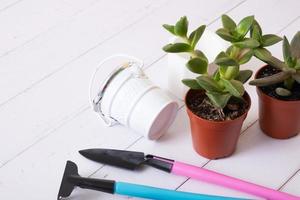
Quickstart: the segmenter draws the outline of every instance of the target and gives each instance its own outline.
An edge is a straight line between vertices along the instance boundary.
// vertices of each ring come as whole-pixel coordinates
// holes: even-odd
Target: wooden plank
[[[14,6],[23,1],[24,0],[2,0],[0,3],[0,13],[3,12],[8,9]]]
[[[280,190],[285,192],[294,194],[300,196],[300,188],[299,190],[300,182],[300,170],[298,170],[298,171],[292,178],[288,180],[287,184],[282,187],[284,188],[280,188],[282,189]]]
[[[107,56],[116,52],[127,52],[128,54],[135,55],[145,61],[148,66],[152,61],[156,59],[161,52],[155,54],[167,40],[168,34],[164,34],[165,40],[160,40],[156,43],[148,40],[149,34],[159,35],[165,32],[160,26],[161,22],[161,16],[165,16],[166,11],[176,20],[178,16],[178,6],[175,4],[168,4],[157,11],[156,15],[149,15],[142,21],[131,28],[126,30],[118,37],[97,47],[84,56],[77,60],[77,61],[65,66],[59,73],[46,79],[34,87],[29,89],[25,93],[10,101],[1,108],[0,113],[0,119],[4,119],[7,123],[0,127],[1,133],[5,133],[8,129],[11,133],[5,137],[5,140],[1,140],[0,143],[8,150],[5,152],[0,152],[0,160],[5,163],[12,159],[41,138],[46,136],[49,131],[63,123],[79,109],[88,104],[86,95],[89,81],[92,71],[96,68],[99,61]],[[220,5],[213,3],[210,8],[217,11],[221,9]],[[187,9],[189,7],[182,2],[181,8]],[[13,141],[17,146],[7,145]],[[43,70],[35,66],[37,70],[43,73]],[[13,125],[17,121],[20,122],[17,127]],[[230,1],[232,6],[234,6],[235,1]],[[20,80],[27,77],[23,75]],[[27,61],[33,62],[32,58]],[[153,31],[150,34],[149,30]]]
[[[121,31],[125,28],[133,24],[141,18],[149,14],[165,1],[161,1],[151,4],[147,1],[142,1],[134,0],[129,4],[123,1],[106,4],[98,3],[86,12],[79,13],[73,18],[64,22],[63,25],[53,29],[32,41],[24,47],[5,57],[0,60],[1,69],[0,70],[1,77],[0,82],[0,88],[3,88],[3,92],[0,96],[0,105],[9,100],[20,92],[32,87],[36,84],[66,65],[70,62],[87,53],[86,50],[97,45],[107,39]],[[107,23],[107,19],[110,19],[110,23]],[[10,32],[4,34],[12,35]]]
[[[88,109],[83,109],[81,115],[75,118],[72,122],[62,127],[58,130],[53,130],[51,137],[41,141],[33,148],[28,150],[27,154],[23,154],[21,159],[14,160],[13,165],[6,165],[0,169],[0,199],[18,199],[20,198],[36,200],[41,199],[56,199],[65,163],[69,159],[79,163],[79,173],[84,176],[88,176],[91,171],[96,171],[101,165],[89,161],[78,154],[77,150],[92,146],[104,146],[112,148],[125,148],[141,136],[139,136],[120,126],[116,126],[112,128],[103,127],[99,119]]]
[[[2,30],[0,34],[0,40],[1,44],[0,49],[0,58],[14,52],[17,49],[25,45],[50,29],[58,25],[63,25],[66,20],[68,20],[79,12],[91,6],[95,3],[95,0],[81,1],[80,3],[78,0],[73,2],[73,3],[65,1],[59,1],[55,0],[51,1],[25,0],[27,1],[17,1],[12,3],[12,5],[6,5],[11,8],[0,11],[0,22],[2,26]]]

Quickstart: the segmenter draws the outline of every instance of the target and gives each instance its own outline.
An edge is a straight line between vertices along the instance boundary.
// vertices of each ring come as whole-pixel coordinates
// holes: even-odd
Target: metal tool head
[[[88,149],[84,150],[80,150],[79,153],[85,157],[91,160],[105,164],[106,164],[119,167],[128,169],[133,170],[137,168],[142,165],[145,160],[145,154],[141,152],[125,151],[121,150],[107,149]]]
[[[146,165],[151,166],[164,171],[169,172],[171,171],[173,166],[174,160],[172,160],[152,155],[145,155],[145,154],[141,152],[129,151],[110,149],[85,149],[87,150],[83,150],[79,151],[80,154],[87,158],[97,162],[127,169],[134,170],[136,169],[142,165]]]
[[[72,176],[79,176],[78,171],[77,165],[73,162],[71,161],[67,161],[65,169],[61,183],[57,199],[59,200],[66,197],[70,196],[73,190],[76,185],[70,181],[69,182],[69,177]]]

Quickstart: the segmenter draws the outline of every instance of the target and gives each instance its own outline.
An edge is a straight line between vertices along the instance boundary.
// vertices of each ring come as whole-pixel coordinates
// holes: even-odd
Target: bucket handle
[[[92,109],[99,114],[99,115],[105,124],[105,125],[110,126],[112,126],[118,123],[116,120],[109,116],[105,116],[101,110],[101,101],[104,90],[100,90],[97,94],[97,96],[93,98],[92,95],[92,91],[94,84],[96,76],[102,66],[107,62],[112,59],[119,57],[127,58],[133,60],[139,64],[139,67],[142,67],[144,63],[143,62],[143,61],[133,56],[131,56],[124,54],[116,54],[111,56],[110,56],[101,61],[98,67],[96,68],[91,77],[89,85],[89,102]],[[107,80],[103,83],[102,82],[103,86]]]

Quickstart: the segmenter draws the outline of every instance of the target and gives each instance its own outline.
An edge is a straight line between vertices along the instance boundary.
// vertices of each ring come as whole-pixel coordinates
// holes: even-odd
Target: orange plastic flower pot
[[[258,86],[256,89],[258,95],[259,111],[259,122],[261,130],[267,135],[273,138],[280,139],[287,139],[297,135],[300,131],[300,101],[286,101],[277,99],[270,96],[261,91],[261,90]],[[263,68],[268,66],[264,66],[256,74],[255,76],[256,78]]]
[[[211,159],[215,159],[227,157],[231,155],[235,151],[237,143],[240,133],[243,122],[247,115],[251,102],[249,95],[245,92],[243,98],[247,101],[249,106],[247,110],[244,114],[237,118],[233,120],[219,121],[213,121],[201,118],[195,114],[187,107],[187,111],[190,121],[193,146],[196,152],[202,156]],[[205,95],[204,91],[194,90],[189,90],[186,95],[185,102],[189,97],[197,92],[201,92]]]

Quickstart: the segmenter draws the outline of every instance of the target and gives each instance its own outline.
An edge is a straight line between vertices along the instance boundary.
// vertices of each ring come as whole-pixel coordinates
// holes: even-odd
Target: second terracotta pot
[[[187,107],[187,112],[190,120],[191,130],[192,136],[193,146],[196,152],[202,156],[211,159],[215,159],[227,157],[231,155],[235,151],[237,143],[240,133],[243,122],[247,115],[251,102],[249,95],[245,92],[243,97],[248,103],[248,110],[244,114],[237,118],[233,120],[219,121],[213,121],[201,118],[195,114]],[[196,92],[202,92],[205,96],[204,91],[194,90],[189,90],[185,98],[185,103],[187,98],[188,98]]]
[[[261,90],[258,86],[257,90],[259,105],[259,122],[261,130],[267,135],[274,138],[279,139],[287,139],[297,135],[300,131],[300,101],[286,101],[277,99],[269,96],[263,92]],[[264,67],[268,66],[264,66],[257,72],[256,77]]]

